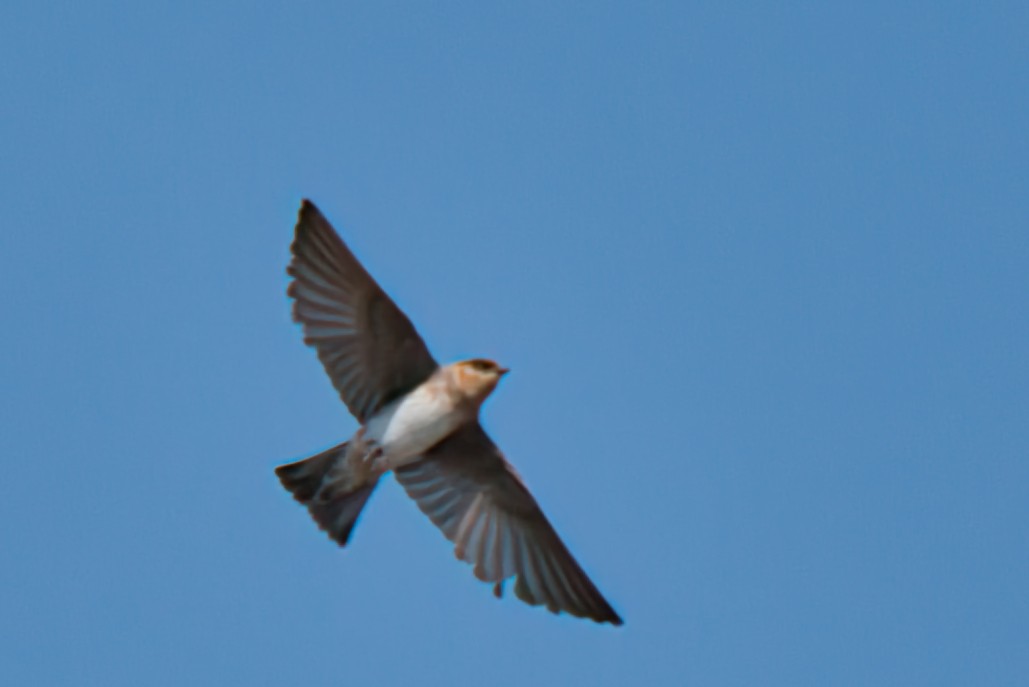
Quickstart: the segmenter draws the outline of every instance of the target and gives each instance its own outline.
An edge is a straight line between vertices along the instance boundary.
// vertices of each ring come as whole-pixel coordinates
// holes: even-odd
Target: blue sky
[[[1024,3],[448,3],[42,3],[13,1],[0,7],[0,283],[5,330],[0,337],[0,550],[0,683],[33,685],[422,684],[756,685],[1024,685],[1029,674],[1029,312],[1029,11]],[[347,551],[336,549],[278,485],[272,468],[338,442],[356,428],[289,316],[284,269],[300,198],[314,198],[443,360],[489,355],[514,369],[485,408],[485,425],[526,479],[560,533],[628,624],[604,628],[493,597],[391,479],[375,495]]]

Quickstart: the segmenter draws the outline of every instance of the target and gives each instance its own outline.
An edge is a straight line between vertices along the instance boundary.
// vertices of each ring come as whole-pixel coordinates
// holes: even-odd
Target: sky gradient
[[[10,2],[0,7],[0,289],[0,458],[0,684],[39,685],[487,684],[491,685],[1024,685],[1029,675],[1029,123],[1029,9],[1025,3],[454,3],[64,3]],[[357,428],[289,316],[285,268],[300,198],[311,197],[418,328],[439,360],[491,356],[513,370],[484,408],[484,425],[520,472],[579,561],[627,623],[616,630],[494,598],[391,478],[379,488],[345,552],[332,545],[278,484],[272,468],[335,444]]]

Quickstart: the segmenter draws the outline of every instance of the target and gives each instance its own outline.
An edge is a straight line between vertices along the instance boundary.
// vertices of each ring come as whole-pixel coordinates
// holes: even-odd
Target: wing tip
[[[514,589],[516,597],[530,606],[543,606],[550,612],[556,615],[566,614],[575,617],[591,620],[599,624],[608,623],[616,627],[624,625],[624,620],[611,606],[598,591],[588,600],[592,603],[588,606],[578,605],[573,606],[563,605],[552,599],[548,600],[540,598],[534,595],[529,585],[519,574],[515,579],[515,585]]]
[[[605,601],[602,600],[605,606],[603,613],[591,617],[591,619],[598,623],[608,623],[616,627],[624,626],[624,621],[620,615]]]
[[[315,230],[318,226],[323,224],[331,226],[328,221],[318,207],[309,198],[303,198],[297,216],[297,221],[295,227],[295,239],[297,239],[303,234]],[[294,240],[294,245],[290,247],[295,249],[298,246]]]
[[[324,217],[318,207],[310,199],[305,197],[301,201],[300,207],[297,214],[297,221],[295,227],[295,234],[298,235],[307,227],[312,219]]]
[[[317,206],[313,201],[306,197],[301,199],[301,207],[300,205],[299,215],[302,217],[304,214],[312,211],[320,213]]]

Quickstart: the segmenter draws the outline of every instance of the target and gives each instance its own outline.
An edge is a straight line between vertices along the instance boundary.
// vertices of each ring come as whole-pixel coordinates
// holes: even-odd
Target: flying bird
[[[341,398],[361,426],[349,440],[309,458],[277,467],[276,473],[284,487],[307,509],[317,525],[342,547],[346,545],[364,506],[384,473],[391,471],[410,497],[454,545],[456,557],[473,565],[476,578],[494,584],[494,595],[501,597],[504,582],[513,577],[515,595],[529,604],[619,626],[623,622],[569,552],[516,471],[480,425],[479,408],[508,370],[489,359],[472,359],[439,366],[410,321],[359,262],[315,205],[304,199],[300,210],[288,268],[293,319],[301,324],[305,343],[313,347]]]

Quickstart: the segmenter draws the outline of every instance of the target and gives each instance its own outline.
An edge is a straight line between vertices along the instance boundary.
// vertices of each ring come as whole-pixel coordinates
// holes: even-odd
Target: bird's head
[[[453,365],[457,386],[467,396],[481,402],[494,390],[502,376],[509,372],[508,368],[503,368],[494,361],[486,359],[473,359],[458,362]]]

